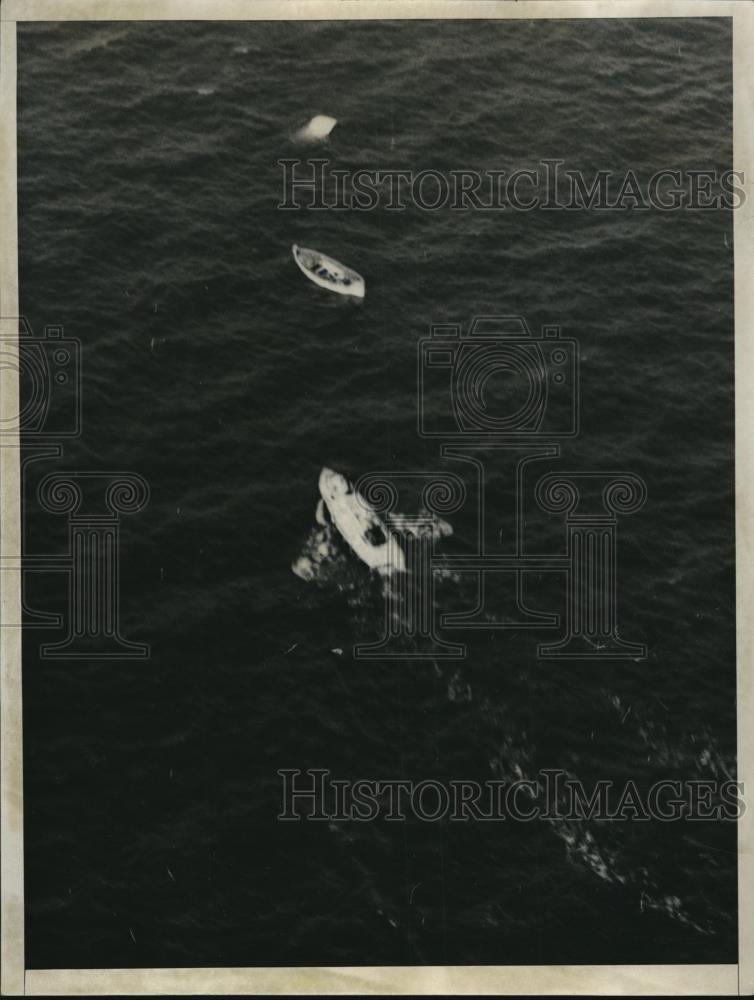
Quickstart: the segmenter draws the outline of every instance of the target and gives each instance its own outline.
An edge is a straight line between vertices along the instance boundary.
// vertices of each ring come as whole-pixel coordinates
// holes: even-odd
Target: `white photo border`
[[[738,780],[754,788],[754,693],[752,686],[754,638],[754,339],[751,333],[754,309],[754,94],[754,3],[747,0],[406,0],[0,0],[0,317],[19,316],[16,133],[16,23],[27,21],[464,19],[720,17],[733,19],[734,169],[745,174],[746,203],[736,210],[734,224],[736,448],[736,564]],[[449,995],[752,995],[754,988],[754,811],[747,811],[738,824],[739,962],[735,965],[514,966],[280,968],[26,969],[24,963],[23,801],[21,657],[21,628],[0,628],[0,776],[2,785],[0,933],[1,989],[3,995],[287,995],[342,994]],[[20,441],[5,436],[0,451],[0,559],[3,565],[0,593],[0,624],[21,620]],[[13,371],[0,367],[0,420],[18,412],[18,383]],[[3,337],[18,335],[16,330],[2,330]]]

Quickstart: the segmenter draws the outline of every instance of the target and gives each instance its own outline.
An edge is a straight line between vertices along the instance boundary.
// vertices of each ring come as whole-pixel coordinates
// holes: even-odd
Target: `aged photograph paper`
[[[1,6],[2,269],[0,273],[3,994],[479,993],[748,995],[752,992],[751,723],[752,147],[754,11],[749,3],[108,3],[27,2]]]

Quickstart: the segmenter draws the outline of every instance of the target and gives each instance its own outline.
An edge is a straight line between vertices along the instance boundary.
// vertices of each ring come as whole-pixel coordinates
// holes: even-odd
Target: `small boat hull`
[[[384,576],[389,576],[396,572],[402,572],[406,570],[404,553],[397,541],[364,498],[357,493],[345,477],[331,469],[323,467],[319,480],[319,487],[322,498],[334,525],[357,556],[373,570]]]
[[[365,283],[363,278],[355,271],[334,259],[318,251],[293,244],[292,250],[293,257],[301,271],[315,284],[335,293],[363,300],[365,293]]]

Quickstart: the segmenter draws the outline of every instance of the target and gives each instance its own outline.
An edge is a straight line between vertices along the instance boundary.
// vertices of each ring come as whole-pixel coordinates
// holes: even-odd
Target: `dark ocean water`
[[[732,211],[281,212],[281,157],[326,154],[337,168],[515,169],[554,156],[581,170],[728,169],[732,161],[730,23],[724,20],[19,25],[19,210],[21,307],[37,333],[53,322],[83,343],[83,435],[30,474],[29,497],[40,475],[57,469],[134,470],[150,483],[150,505],[122,525],[122,633],[152,647],[149,661],[42,661],[36,646],[61,634],[27,631],[24,659],[27,959],[29,967],[736,961],[736,847],[734,824],[279,823],[282,767],[327,767],[335,777],[476,779],[563,767],[585,780],[713,779],[735,774]],[[382,599],[356,562],[330,585],[307,585],[290,571],[313,525],[319,469],[326,463],[355,478],[374,469],[441,469],[438,446],[416,434],[416,347],[432,323],[460,322],[482,313],[523,314],[533,329],[555,322],[581,347],[582,431],[563,448],[563,468],[631,470],[648,483],[647,507],[620,523],[621,632],[649,649],[644,662],[546,662],[536,659],[536,633],[464,632],[470,655],[461,663],[353,661],[349,649],[379,627]],[[368,294],[361,308],[333,300],[302,278],[289,256],[292,242],[327,250],[365,274]],[[28,501],[29,551],[63,551],[66,526]],[[340,120],[323,151],[302,148],[291,136],[315,112]],[[66,601],[63,577],[49,574],[29,584],[35,608],[60,611]],[[473,602],[470,585],[457,581],[457,608]]]

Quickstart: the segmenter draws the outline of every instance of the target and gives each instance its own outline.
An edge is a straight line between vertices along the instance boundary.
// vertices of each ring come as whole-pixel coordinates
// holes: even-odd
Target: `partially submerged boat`
[[[406,568],[404,553],[397,541],[367,501],[355,491],[346,478],[328,467],[323,467],[319,480],[319,489],[326,508],[336,528],[357,556],[371,568],[385,577],[397,572],[404,572]]]
[[[345,265],[321,252],[293,244],[292,249],[293,257],[300,269],[311,281],[320,286],[334,292],[359,299],[363,299],[365,294],[365,283],[363,278],[356,272]]]
[[[303,141],[314,142],[327,138],[337,123],[337,119],[327,115],[315,115],[308,123],[297,131],[296,138]]]

